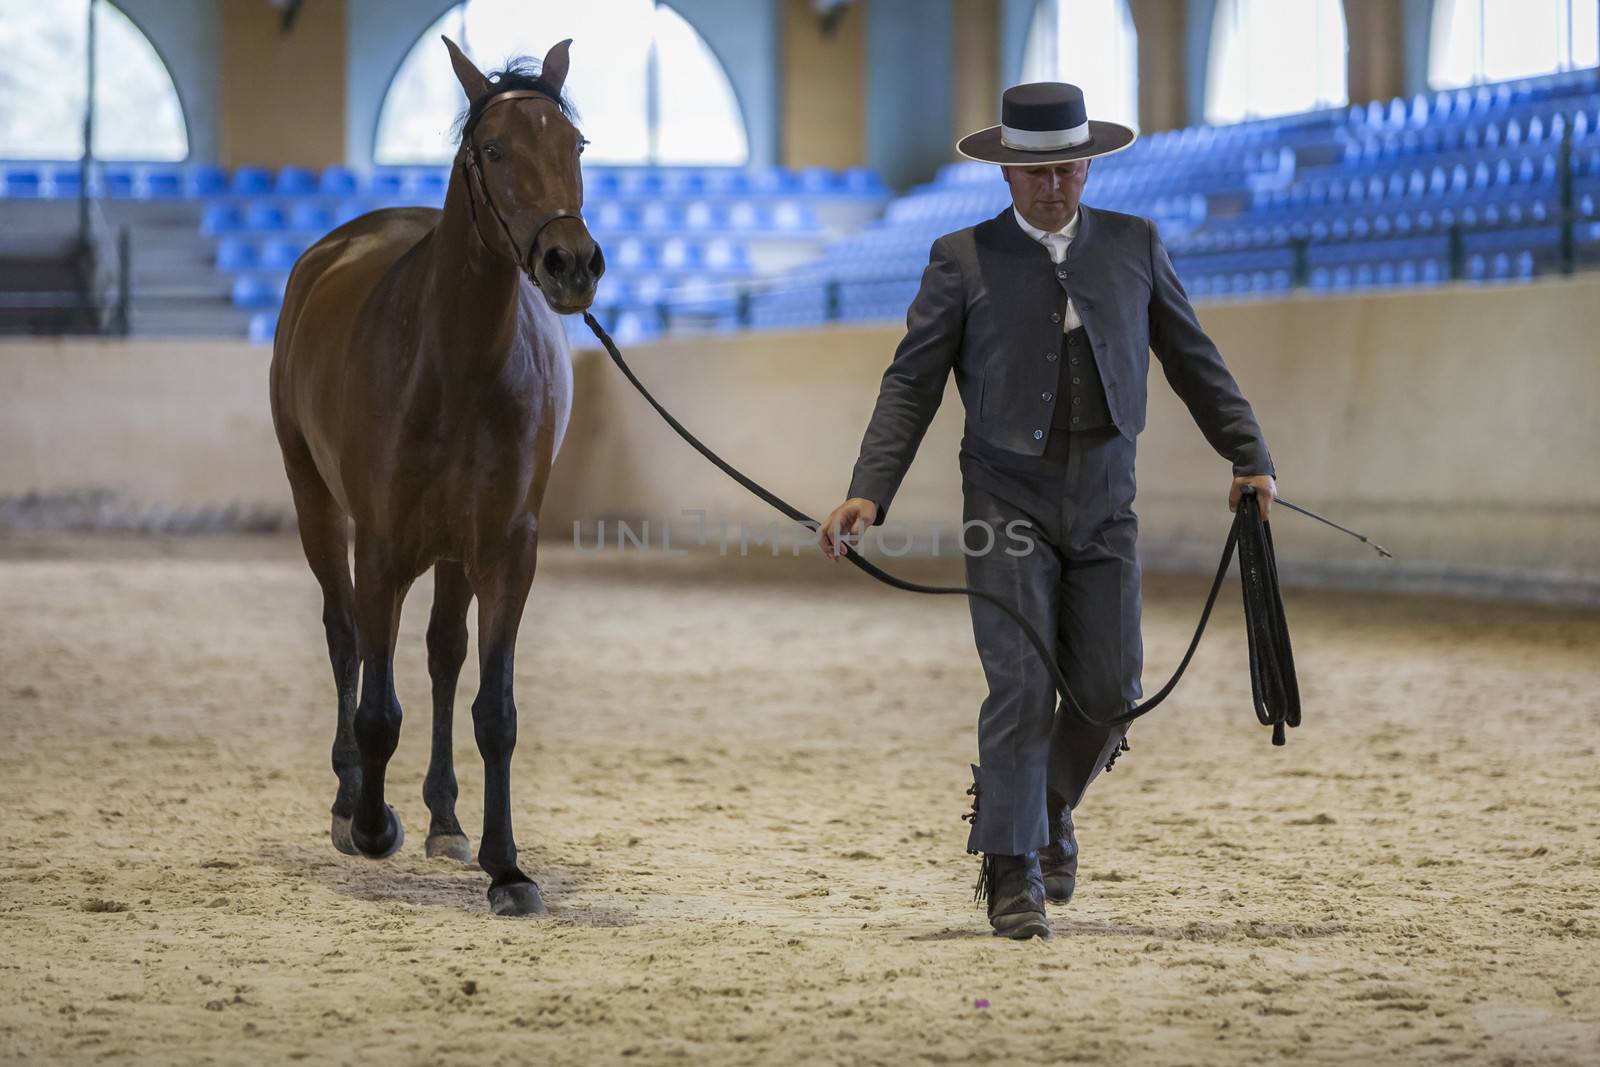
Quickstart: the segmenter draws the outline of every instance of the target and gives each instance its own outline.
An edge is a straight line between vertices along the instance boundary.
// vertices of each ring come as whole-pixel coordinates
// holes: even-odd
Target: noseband
[[[539,286],[531,258],[543,229],[556,220],[564,218],[582,218],[578,210],[562,209],[539,213],[534,216],[534,228],[525,259],[521,256],[509,226],[490,195],[478,158],[476,146],[472,138],[475,126],[488,108],[502,101],[527,98],[552,99],[542,91],[522,89],[505,91],[487,99],[462,133],[467,151],[461,164],[466,173],[469,208],[474,230],[482,240],[478,225],[478,207],[480,203],[496,221],[515,260],[535,286]]]

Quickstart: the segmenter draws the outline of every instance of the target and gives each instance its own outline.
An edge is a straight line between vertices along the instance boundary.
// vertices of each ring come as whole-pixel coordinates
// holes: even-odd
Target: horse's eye
[[[486,158],[492,162],[498,162],[501,158],[501,150],[499,145],[495,143],[486,144],[484,151]]]
[[[580,138],[577,146],[578,154],[582,155],[586,146],[591,142],[585,138]]]

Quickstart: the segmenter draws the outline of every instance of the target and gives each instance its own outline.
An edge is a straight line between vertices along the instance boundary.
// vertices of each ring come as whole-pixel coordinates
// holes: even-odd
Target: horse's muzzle
[[[593,302],[597,284],[605,269],[604,255],[580,219],[564,219],[553,221],[536,239],[530,255],[533,277],[553,310],[561,315],[586,311]]]

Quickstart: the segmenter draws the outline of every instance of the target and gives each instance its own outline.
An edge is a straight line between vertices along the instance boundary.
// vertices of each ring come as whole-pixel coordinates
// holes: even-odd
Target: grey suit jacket
[[[967,433],[998,449],[1035,456],[1043,453],[1051,427],[1068,293],[1086,329],[1115,426],[1131,441],[1145,426],[1149,351],[1154,348],[1167,378],[1214,449],[1232,462],[1235,475],[1275,473],[1258,422],[1213,343],[1201,328],[1152,221],[1138,216],[1079,205],[1079,228],[1061,265],[1053,264],[1047,249],[1019,229],[1010,206],[992,220],[937,238],[907,317],[907,331],[885,372],[847,495],[875,501],[880,524],[939,405],[952,369],[965,410]]]

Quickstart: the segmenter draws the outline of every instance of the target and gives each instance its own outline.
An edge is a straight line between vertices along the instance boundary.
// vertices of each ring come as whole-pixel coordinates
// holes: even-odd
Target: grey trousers
[[[1020,610],[1055,651],[1070,688],[1089,715],[1101,719],[1123,712],[1140,699],[1142,661],[1140,568],[1136,547],[1134,443],[1108,427],[1085,431],[1053,430],[1042,457],[999,454],[964,441],[961,454],[964,496],[963,548],[968,586],[993,592]],[[1127,730],[1086,727],[1067,712],[1056,714],[1058,696],[1044,663],[1017,624],[992,603],[969,597],[974,637],[989,689],[978,716],[977,808],[968,844],[968,851],[1018,855],[1048,844],[1047,790],[1075,808]]]

